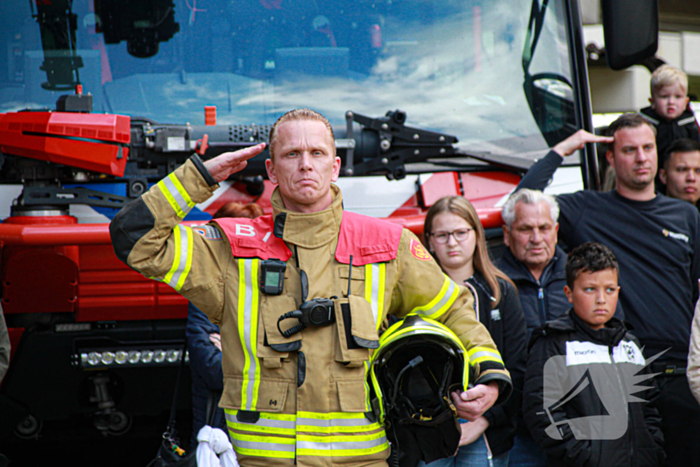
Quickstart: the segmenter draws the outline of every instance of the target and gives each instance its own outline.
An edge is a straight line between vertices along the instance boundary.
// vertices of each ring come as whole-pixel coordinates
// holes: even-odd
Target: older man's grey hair
[[[511,195],[502,208],[502,217],[505,224],[510,229],[515,219],[515,207],[518,202],[522,202],[531,205],[537,205],[544,201],[548,203],[551,217],[554,223],[558,223],[559,209],[558,203],[554,196],[542,192],[538,190],[533,190],[524,188],[517,191]]]

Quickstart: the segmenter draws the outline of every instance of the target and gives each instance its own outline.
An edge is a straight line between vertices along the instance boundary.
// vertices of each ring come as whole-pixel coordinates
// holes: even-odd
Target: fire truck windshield
[[[532,41],[530,23],[532,0],[441,0],[240,0],[55,0],[51,2],[3,2],[0,6],[0,35],[6,51],[0,55],[0,112],[54,107],[57,98],[78,81],[93,95],[94,111],[144,117],[162,123],[204,124],[204,106],[216,105],[219,124],[271,124],[282,112],[295,107],[311,107],[325,114],[333,124],[343,125],[346,110],[379,117],[392,108],[406,111],[411,125],[457,136],[461,149],[513,156],[540,154],[549,146],[532,109],[532,99],[543,94],[573,108],[570,51],[563,0],[546,1],[535,51],[524,61]],[[574,126],[572,112],[551,112],[545,126],[555,129]],[[541,78],[527,81],[526,76]]]

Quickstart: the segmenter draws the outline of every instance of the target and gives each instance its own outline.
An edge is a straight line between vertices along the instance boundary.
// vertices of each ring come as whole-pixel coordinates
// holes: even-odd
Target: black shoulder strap
[[[171,411],[167,427],[166,428],[166,432],[173,436],[175,427],[175,420],[180,390],[182,383],[182,375],[185,363],[185,355],[187,351],[187,344],[185,341],[180,357],[180,363],[177,376]]]
[[[211,388],[208,392],[207,404],[205,421],[206,425],[208,425],[214,428],[217,428],[216,424],[216,416],[218,409],[218,401],[221,396],[221,391],[211,390]]]

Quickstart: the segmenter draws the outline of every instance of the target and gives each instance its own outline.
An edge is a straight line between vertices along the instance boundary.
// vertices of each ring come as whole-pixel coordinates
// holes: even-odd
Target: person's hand
[[[489,426],[489,422],[483,416],[476,418],[473,422],[463,423],[460,424],[461,434],[459,446],[469,445],[478,439],[486,430]]]
[[[577,150],[581,150],[588,143],[613,143],[614,137],[598,136],[590,133],[584,130],[580,130],[554,146],[553,150],[563,157],[569,156]]]
[[[493,381],[486,384],[478,384],[472,388],[465,392],[452,392],[452,398],[456,408],[458,416],[471,422],[475,421],[479,417],[494,404],[498,397],[499,391],[497,382]]]
[[[216,348],[220,351],[222,351],[221,338],[219,333],[212,333],[208,335],[210,340]]]
[[[266,146],[266,142],[257,145],[231,152],[225,152],[214,158],[205,161],[204,165],[216,182],[218,183],[225,180],[231,175],[244,169],[247,164],[247,160],[261,153]]]

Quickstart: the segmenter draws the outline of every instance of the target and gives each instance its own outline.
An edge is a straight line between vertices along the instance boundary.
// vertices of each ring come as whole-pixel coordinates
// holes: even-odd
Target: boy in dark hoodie
[[[619,293],[617,262],[612,252],[600,243],[588,242],[574,249],[567,259],[565,293],[573,308],[557,319],[548,322],[533,332],[530,342],[524,388],[524,419],[535,441],[547,453],[547,466],[601,467],[606,466],[650,467],[662,465],[665,456],[658,412],[647,401],[654,395],[649,388],[651,375],[645,369],[646,363],[636,338],[632,336],[623,322],[613,317]]]

